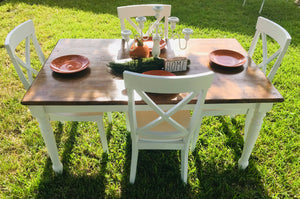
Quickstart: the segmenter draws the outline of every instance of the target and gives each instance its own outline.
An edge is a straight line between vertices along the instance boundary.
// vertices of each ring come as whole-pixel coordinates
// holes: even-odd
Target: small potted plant
[[[135,42],[132,46],[131,45],[130,51],[129,53],[131,58],[135,59],[142,58],[148,58],[150,53],[149,47],[145,44],[143,43],[143,39],[140,37],[136,37]]]

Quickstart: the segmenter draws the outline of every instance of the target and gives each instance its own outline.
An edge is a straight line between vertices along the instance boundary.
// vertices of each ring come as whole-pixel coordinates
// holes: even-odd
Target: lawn
[[[204,119],[196,149],[189,157],[188,184],[184,185],[180,178],[180,153],[176,151],[142,151],[139,156],[136,181],[134,185],[129,184],[130,159],[131,155],[130,133],[126,129],[124,113],[113,113],[113,125],[109,125],[105,116],[105,124],[110,154],[103,153],[96,124],[87,122],[52,123],[60,156],[64,166],[64,172],[60,175],[54,174],[37,122],[27,107],[20,104],[25,91],[5,50],[4,41],[7,34],[17,25],[29,19],[33,19],[38,39],[47,58],[60,38],[121,38],[119,21],[117,15],[117,6],[145,3],[163,3],[172,5],[172,15],[180,18],[180,24],[177,30],[187,27],[194,30],[193,38],[236,38],[247,51],[249,47],[255,31],[255,25],[262,0],[248,0],[244,8],[241,0],[204,0],[194,1],[168,0],[164,1],[136,0],[109,0],[76,0],[0,0],[0,81],[0,107],[0,198],[300,198],[299,190],[300,184],[300,152],[299,147],[300,117],[300,9],[294,4],[294,0],[278,0],[266,1],[261,15],[280,24],[291,34],[292,42],[279,70],[272,82],[286,100],[282,103],[276,103],[266,116],[259,136],[250,159],[248,169],[238,170],[237,163],[242,151],[245,115],[241,115],[234,117],[208,117]],[[37,70],[42,66],[36,65]]]

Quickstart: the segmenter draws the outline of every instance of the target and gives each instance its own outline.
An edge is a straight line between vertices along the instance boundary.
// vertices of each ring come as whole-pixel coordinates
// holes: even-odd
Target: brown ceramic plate
[[[246,58],[241,54],[235,51],[223,49],[219,49],[219,50],[212,51],[209,55],[210,60],[214,63],[221,66],[228,67],[238,67],[246,63]]]
[[[81,71],[85,69],[89,66],[89,61],[87,57],[79,55],[65,55],[67,56],[62,56],[55,59],[51,62],[50,67],[52,70],[58,73],[75,73]]]
[[[147,45],[151,53],[153,46],[153,41],[151,36],[147,38],[147,37],[144,36],[144,39],[146,39],[142,42],[145,42],[143,43]],[[160,45],[160,49],[164,49],[166,45],[166,41],[162,39],[161,38]],[[130,47],[133,48],[133,47],[134,46]]]
[[[149,75],[166,76],[176,76],[175,74],[164,70],[152,70],[148,71],[142,73],[144,74]]]

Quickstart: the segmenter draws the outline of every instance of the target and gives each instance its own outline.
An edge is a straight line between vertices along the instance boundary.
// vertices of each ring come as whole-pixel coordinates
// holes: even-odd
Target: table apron
[[[271,110],[273,103],[229,103],[231,104],[204,104],[203,115],[206,116],[232,115],[243,114],[247,114],[250,110],[254,110],[257,106],[259,104],[259,107],[262,111],[267,112]],[[29,108],[42,108],[45,113],[69,113],[92,112],[128,112],[128,105],[46,105],[42,106],[36,105],[30,105]],[[148,105],[139,105],[135,107],[137,111],[143,111],[150,110]],[[174,105],[161,105],[160,107],[163,109],[168,109]],[[192,110],[194,105],[186,105],[184,109],[188,110]]]

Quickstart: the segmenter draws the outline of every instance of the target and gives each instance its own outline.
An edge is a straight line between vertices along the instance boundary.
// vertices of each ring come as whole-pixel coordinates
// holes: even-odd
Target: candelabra
[[[187,48],[187,44],[189,39],[190,39],[190,36],[193,32],[193,30],[189,28],[184,28],[182,31],[183,34],[185,35],[184,38],[186,42],[184,47],[181,47],[181,42],[179,34],[175,33],[176,23],[180,22],[178,17],[169,17],[168,20],[170,24],[170,27],[172,31],[171,39],[175,39],[175,37],[178,37],[179,45],[180,49],[184,50],[185,49]]]
[[[155,21],[153,25],[155,29],[149,34],[152,34],[153,45],[152,50],[152,56],[157,58],[160,54],[160,44],[162,31],[160,31],[159,26],[160,24],[158,20],[160,18],[160,14],[164,7],[160,6],[153,6],[153,10],[155,11],[155,16],[157,20]],[[129,30],[125,30],[121,31],[121,34],[123,38],[126,42],[129,49],[130,50],[134,50],[135,46],[135,39],[139,39],[144,41],[149,40],[149,35],[144,36],[143,32],[144,24],[146,21],[146,17],[142,16],[140,17],[136,17],[136,22],[139,24],[138,29],[139,29],[138,34],[134,36],[133,47],[134,48],[129,48],[128,44],[130,39],[130,35],[133,33]],[[193,30],[189,28],[184,28],[182,32],[185,35],[184,38],[186,42],[184,47],[181,46],[181,42],[179,34],[175,33],[176,23],[180,22],[178,17],[169,17],[168,20],[169,21],[171,30],[172,30],[171,39],[175,39],[178,38],[179,44],[179,48],[183,50],[187,48],[188,42],[190,36],[193,32]]]

